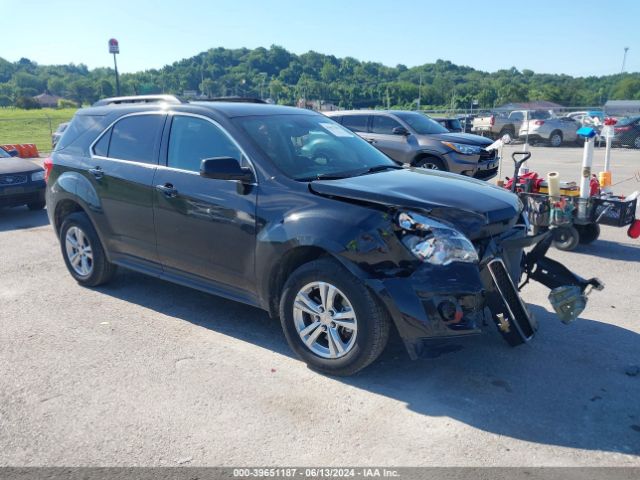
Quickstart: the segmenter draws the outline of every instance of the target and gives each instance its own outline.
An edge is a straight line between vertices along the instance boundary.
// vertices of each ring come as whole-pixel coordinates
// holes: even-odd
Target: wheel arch
[[[411,163],[411,166],[417,166],[418,162],[423,159],[432,158],[438,160],[444,167],[446,171],[449,171],[448,163],[442,156],[434,152],[419,152],[414,158]]]

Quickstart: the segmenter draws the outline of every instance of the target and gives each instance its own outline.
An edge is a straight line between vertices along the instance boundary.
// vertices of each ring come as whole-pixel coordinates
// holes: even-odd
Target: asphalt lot
[[[605,227],[600,240],[571,254],[553,250],[551,255],[586,276],[600,276],[607,290],[593,293],[586,311],[573,325],[563,325],[551,314],[544,287],[529,284],[523,294],[542,326],[531,344],[512,350],[492,328],[484,336],[453,343],[449,353],[412,362],[398,345],[392,345],[376,363],[352,378],[329,378],[311,371],[289,351],[278,323],[256,309],[122,270],[112,284],[92,290],[79,287],[67,272],[45,213],[19,208],[0,210],[0,466],[105,466],[248,465],[543,466],[640,466],[640,375],[627,375],[629,365],[640,365],[640,309],[638,305],[640,241],[627,238],[625,229]],[[530,168],[542,172],[557,170],[567,179],[580,173],[581,149],[534,148]],[[614,152],[614,183],[640,170],[640,151]],[[640,188],[640,183],[630,180],[616,189],[624,194]]]

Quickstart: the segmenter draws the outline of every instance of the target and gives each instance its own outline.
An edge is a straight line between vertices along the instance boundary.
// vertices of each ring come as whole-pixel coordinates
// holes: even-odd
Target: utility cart
[[[542,232],[550,229],[554,230],[554,246],[561,250],[569,251],[573,250],[580,244],[590,244],[600,236],[600,225],[607,225],[617,227],[627,227],[637,222],[636,217],[637,198],[626,198],[606,193],[596,193],[586,198],[568,195],[551,196],[547,193],[532,192],[530,183],[518,181],[520,168],[531,156],[531,152],[514,152],[512,156],[515,166],[514,176],[507,185],[513,192],[518,194],[524,206],[524,211],[531,227],[534,232]]]

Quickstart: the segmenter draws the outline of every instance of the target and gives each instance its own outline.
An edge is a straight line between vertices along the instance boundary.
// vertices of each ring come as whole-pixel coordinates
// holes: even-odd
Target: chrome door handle
[[[97,180],[98,180],[102,179],[104,175],[104,171],[98,166],[94,167],[96,168],[92,168],[88,170],[95,178]]]
[[[174,188],[172,184],[168,183],[167,183],[163,185],[156,185],[155,189],[161,192],[168,198],[173,198],[177,196],[178,192],[176,188]]]

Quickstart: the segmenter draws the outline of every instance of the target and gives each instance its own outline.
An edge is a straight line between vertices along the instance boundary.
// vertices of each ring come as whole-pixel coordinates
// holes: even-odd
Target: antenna
[[[624,52],[622,64],[621,73],[624,73],[626,63],[627,53],[629,49],[629,47],[624,47]]]

